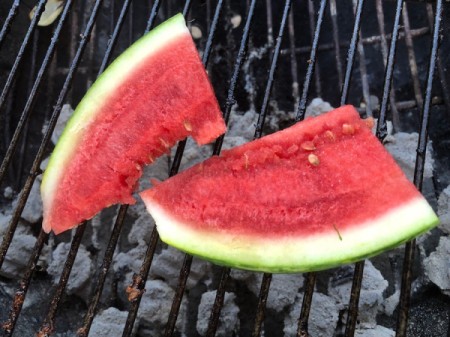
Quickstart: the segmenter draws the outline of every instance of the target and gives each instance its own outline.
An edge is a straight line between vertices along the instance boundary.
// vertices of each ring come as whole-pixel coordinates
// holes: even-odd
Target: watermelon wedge
[[[136,42],[114,61],[95,82],[75,110],[52,154],[44,174],[41,189],[44,210],[43,229],[47,232],[52,230],[57,234],[74,227],[83,220],[91,218],[103,208],[117,203],[130,204],[136,202],[131,194],[142,171],[142,166],[150,163],[163,154],[178,141],[190,135],[201,145],[210,142],[225,131],[225,124],[213,90],[182,15],[178,14],[154,29]]]
[[[163,241],[184,251],[222,265],[263,272],[301,272],[321,270],[363,259],[400,244],[436,226],[439,221],[433,210],[369,129],[369,122],[362,120],[353,106],[345,106],[318,117],[308,119],[284,130],[224,152],[177,175],[140,194],[157,225],[158,232]]]

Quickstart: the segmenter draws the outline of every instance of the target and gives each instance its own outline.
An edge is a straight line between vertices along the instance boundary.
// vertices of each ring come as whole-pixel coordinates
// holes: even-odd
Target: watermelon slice
[[[225,131],[225,124],[213,90],[182,15],[178,14],[154,29],[136,42],[114,61],[91,87],[74,112],[52,154],[41,185],[41,192],[44,210],[43,229],[48,233],[51,229],[57,234],[74,227],[83,220],[91,218],[103,208],[116,203],[131,204],[135,202],[131,194],[142,171],[142,166],[150,163],[163,154],[178,141],[190,135],[201,145],[210,142]]]
[[[224,152],[220,156],[211,158],[141,193],[148,210],[155,219],[160,236],[163,241],[184,251],[222,265],[264,272],[300,272],[320,270],[363,259],[400,244],[437,225],[438,219],[430,206],[371,132],[369,123],[361,119],[353,106],[345,106],[320,116],[308,119],[284,130]]]

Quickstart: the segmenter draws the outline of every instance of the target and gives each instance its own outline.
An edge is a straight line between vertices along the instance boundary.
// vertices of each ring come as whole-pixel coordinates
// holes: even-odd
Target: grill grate
[[[376,17],[380,35],[365,38],[361,28],[366,5],[364,0],[354,0],[352,4],[354,19],[350,42],[343,42],[336,0],[307,1],[307,10],[312,46],[297,47],[297,40],[302,38],[295,29],[299,4],[290,0],[286,0],[283,5],[265,1],[267,35],[267,44],[271,53],[267,76],[263,75],[264,89],[261,98],[258,94],[250,95],[256,106],[261,102],[254,138],[262,137],[273,97],[280,100],[280,92],[274,89],[280,57],[289,58],[288,73],[291,77],[291,98],[296,110],[295,121],[305,118],[307,104],[314,88],[316,96],[324,96],[329,90],[321,79],[324,68],[319,68],[319,51],[333,50],[340,96],[336,102],[342,105],[352,101],[356,79],[355,72],[359,73],[360,88],[365,105],[361,110],[365,115],[378,115],[377,135],[381,141],[387,136],[387,116],[391,114],[395,130],[400,129],[400,111],[416,108],[420,111],[420,128],[414,176],[414,182],[418,189],[422,189],[426,149],[432,104],[443,104],[450,112],[450,93],[445,65],[439,55],[440,36],[444,6],[443,0],[437,0],[434,9],[432,4],[424,4],[430,27],[411,28],[407,3],[402,0],[395,1],[393,24],[391,32],[385,32],[385,13],[381,0],[375,1]],[[58,19],[36,75],[33,70],[28,82],[32,83],[24,106],[17,110],[17,103],[12,104],[20,87],[20,78],[26,70],[26,59],[31,57],[34,64],[38,62],[36,41],[41,34],[37,24],[44,9],[45,0],[38,0],[36,4],[36,16],[30,23],[5,79],[0,99],[0,120],[10,120],[15,111],[21,111],[13,136],[8,138],[0,167],[0,184],[5,184],[14,175],[15,157],[24,157],[27,151],[27,136],[34,111],[44,95],[46,78],[57,78],[64,74],[64,80],[53,108],[44,137],[36,152],[18,198],[0,247],[0,271],[10,247],[34,182],[41,172],[40,165],[46,154],[49,142],[64,103],[69,96],[77,96],[76,86],[80,73],[89,85],[92,80],[94,45],[99,33],[99,23],[109,7],[111,20],[111,35],[98,69],[98,77],[110,62],[122,40],[133,41],[138,24],[134,7],[139,1],[123,0],[117,20],[114,1],[93,0],[77,4],[78,11],[72,10],[74,0],[66,0],[63,11]],[[233,62],[227,94],[223,101],[224,116],[227,123],[237,103],[244,105],[239,91],[247,51],[259,37],[253,32],[261,19],[261,4],[255,0],[247,1],[246,14],[236,55],[227,59]],[[108,273],[125,224],[128,206],[120,206],[98,273],[96,285],[83,321],[77,332],[77,336],[88,336],[94,318],[98,310]],[[57,315],[75,259],[87,227],[86,221],[74,231],[70,249],[60,278],[37,336],[48,336],[55,332]],[[146,283],[159,241],[158,232],[153,228],[142,265],[127,288],[130,305],[122,336],[131,336]],[[53,239],[40,230],[23,276],[13,298],[7,319],[3,325],[3,336],[12,336],[45,243]],[[202,61],[206,67],[221,32],[219,25],[236,5],[229,0],[207,1],[207,38],[202,51]],[[411,296],[412,271],[415,245],[414,240],[406,244],[402,273],[401,291],[396,336],[406,336]],[[374,112],[371,103],[371,84],[366,66],[365,45],[380,44],[384,66],[380,110]],[[400,40],[405,41],[412,81],[413,99],[399,101],[393,83],[397,46]],[[178,334],[175,328],[190,272],[193,258],[185,254],[165,330],[164,337]],[[358,315],[358,307],[365,262],[355,264],[344,336],[354,336]],[[15,18],[27,6],[18,0],[14,0],[8,10],[1,14],[0,55],[7,54],[8,42],[22,38],[14,33]],[[217,290],[208,325],[206,336],[215,336],[231,275],[231,268],[221,268]],[[308,324],[318,273],[308,273],[305,280],[303,301],[300,313],[297,336],[308,336]],[[272,275],[263,274],[251,336],[262,335]],[[424,96],[421,90],[420,74],[414,43],[415,39],[431,34],[431,51],[429,57]],[[157,21],[174,13],[177,6],[171,1],[164,2],[154,1],[148,9],[150,13],[145,23],[145,32],[149,31]],[[71,32],[70,65],[58,75],[58,56],[65,54],[57,48],[62,44],[69,27]],[[170,168],[170,177],[178,172],[186,144],[183,140],[178,146]],[[331,21],[332,43],[319,44],[328,8]],[[300,54],[309,54],[302,87],[299,87]],[[212,154],[219,155],[225,137],[221,137],[215,142]],[[193,4],[187,0],[180,9],[188,19]],[[75,32],[84,20],[86,24],[76,47]],[[348,48],[344,70],[341,59],[341,48]],[[83,6],[90,9],[84,18],[76,13],[82,13]],[[436,85],[439,81],[441,95],[436,97]],[[123,28],[128,28],[128,39],[123,38]],[[255,77],[255,70],[249,69],[249,75]],[[34,51],[31,56],[27,54],[31,47]],[[19,186],[22,178],[15,178]],[[229,57],[234,50],[226,52]],[[277,27],[278,35],[273,37]],[[213,2],[215,6],[211,17]]]

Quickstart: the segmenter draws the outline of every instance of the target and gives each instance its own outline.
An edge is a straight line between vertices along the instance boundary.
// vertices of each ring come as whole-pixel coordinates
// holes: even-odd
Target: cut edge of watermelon
[[[132,64],[137,66],[147,58],[165,46],[173,40],[185,34],[190,34],[182,14],[177,14],[164,22],[143,36],[139,39],[111,63],[108,67],[97,79],[87,92],[76,108],[68,122],[55,147],[49,161],[42,178],[41,187],[41,195],[44,206],[44,211],[50,209],[53,201],[54,192],[62,176],[65,167],[68,163],[73,154],[78,143],[91,123],[94,121],[96,114],[112,92],[121,84],[125,81],[130,73],[130,60],[132,60]],[[43,228],[45,232],[49,233],[51,229],[44,221]]]
[[[415,198],[391,210],[379,217],[361,224],[356,224],[350,230],[340,231],[336,228],[329,233],[300,238],[278,238],[271,240],[244,235],[233,236],[221,232],[193,230],[190,225],[175,217],[152,199],[144,195],[143,198],[147,208],[155,221],[161,240],[166,243],[190,254],[195,255],[218,264],[249,270],[274,273],[291,273],[317,271],[332,268],[342,264],[352,263],[368,258],[388,249],[393,248],[437,226],[439,220],[435,213],[424,198],[420,197]]]

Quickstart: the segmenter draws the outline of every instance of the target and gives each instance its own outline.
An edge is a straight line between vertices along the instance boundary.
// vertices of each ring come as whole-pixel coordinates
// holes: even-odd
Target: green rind
[[[421,197],[417,197],[391,210],[375,219],[369,220],[361,224],[355,224],[351,229],[340,232],[333,229],[329,233],[305,237],[277,237],[272,239],[268,237],[268,233],[258,236],[239,235],[233,236],[229,233],[200,231],[176,218],[150,198],[144,198],[144,202],[155,221],[162,241],[190,254],[209,260],[217,264],[244,269],[272,273],[288,273],[318,271],[362,260],[399,245],[429,230],[437,225],[439,220],[429,204]]]
[[[47,167],[44,173],[41,186],[41,194],[44,206],[44,213],[51,208],[54,194],[58,184],[63,175],[65,169],[76,150],[78,144],[88,127],[95,119],[102,106],[114,92],[115,89],[125,81],[133,68],[176,38],[184,34],[190,34],[185,24],[185,20],[182,14],[177,14],[149,32],[133,44],[116,59],[112,62],[109,66],[90,88],[77,107],[67,124],[51,156]],[[45,231],[50,231],[50,228],[43,227]]]

